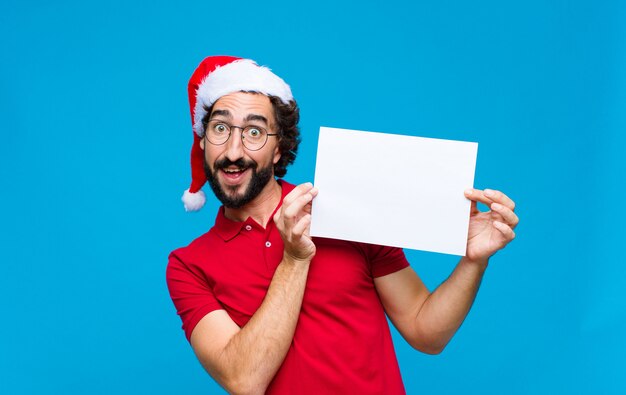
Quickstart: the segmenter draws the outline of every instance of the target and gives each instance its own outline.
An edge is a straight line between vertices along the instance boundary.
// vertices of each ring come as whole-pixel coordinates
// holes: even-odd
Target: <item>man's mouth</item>
[[[229,173],[236,173],[244,171],[246,169],[238,168],[231,168],[227,169],[222,169],[224,172]]]
[[[229,167],[227,168],[222,168],[220,169],[224,176],[226,182],[234,184],[239,182],[244,176],[249,167]]]

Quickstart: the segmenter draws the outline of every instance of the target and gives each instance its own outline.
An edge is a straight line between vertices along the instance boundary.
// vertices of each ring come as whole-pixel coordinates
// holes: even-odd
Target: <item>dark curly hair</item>
[[[281,155],[280,159],[274,166],[274,175],[280,178],[284,177],[287,171],[287,166],[293,163],[296,157],[299,144],[301,140],[298,124],[299,120],[299,108],[295,100],[291,100],[288,104],[283,103],[279,97],[270,95],[269,98],[274,110],[274,117],[278,126],[279,140],[279,151]],[[203,130],[205,131],[209,120],[212,114],[212,110],[213,106],[209,107],[205,106],[206,114],[202,120]]]

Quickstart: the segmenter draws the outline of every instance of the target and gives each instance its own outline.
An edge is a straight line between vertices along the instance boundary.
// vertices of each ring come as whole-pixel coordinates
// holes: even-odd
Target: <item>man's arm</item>
[[[430,293],[412,268],[408,267],[397,272],[375,279],[376,287],[386,312],[393,324],[412,347],[429,354],[436,354],[441,352],[460,326],[469,311],[479,287],[480,281],[486,265],[470,262],[463,257],[450,277],[439,286],[434,292]]]
[[[285,245],[284,257],[276,270],[263,303],[243,328],[239,328],[224,310],[213,311],[201,319],[191,334],[191,344],[198,358],[209,374],[229,392],[236,394],[263,394],[282,363],[292,341],[300,310],[310,263],[315,253],[315,247],[309,235],[311,202],[317,192],[310,183],[297,186],[284,200],[274,219]]]
[[[375,279],[375,285],[388,316],[405,339],[415,348],[426,353],[435,354],[441,352],[461,325],[471,307],[476,295],[490,256],[507,245],[515,236],[513,230],[519,221],[514,212],[515,203],[501,192],[488,190],[467,190],[466,195],[472,202],[467,251],[467,255],[463,257],[449,278],[440,285],[434,292],[430,293],[415,272],[409,267],[395,273]],[[492,208],[487,212],[480,212],[475,205],[478,200]]]

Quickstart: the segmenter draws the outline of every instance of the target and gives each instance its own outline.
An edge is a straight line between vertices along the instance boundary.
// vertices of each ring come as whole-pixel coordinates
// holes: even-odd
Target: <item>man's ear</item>
[[[199,145],[202,150],[206,149],[205,148],[205,140],[203,136],[201,139],[200,137]]]
[[[276,146],[274,150],[273,163],[274,165],[280,160],[281,156],[280,150],[278,146]]]

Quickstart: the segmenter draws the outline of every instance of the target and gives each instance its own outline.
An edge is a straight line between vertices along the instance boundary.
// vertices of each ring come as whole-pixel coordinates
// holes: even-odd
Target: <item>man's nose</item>
[[[240,129],[235,128],[231,130],[231,135],[226,144],[226,156],[230,161],[234,162],[239,159],[243,157],[244,153],[243,141],[242,141]]]

